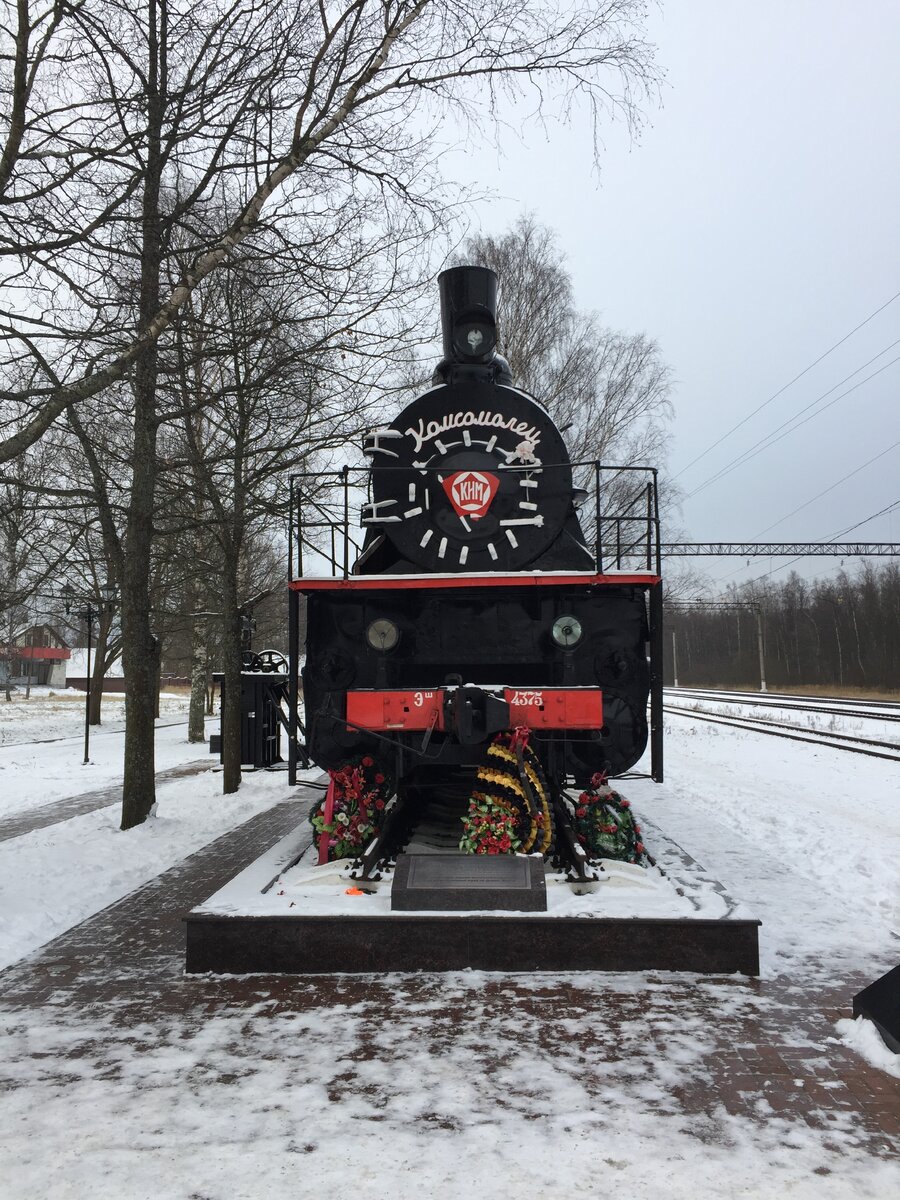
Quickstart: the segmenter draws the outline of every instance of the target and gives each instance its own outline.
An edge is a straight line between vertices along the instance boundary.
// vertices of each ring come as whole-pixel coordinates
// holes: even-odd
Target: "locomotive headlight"
[[[577,644],[582,635],[582,627],[577,618],[571,615],[562,615],[554,621],[551,632],[554,642],[561,647],[569,648]]]
[[[477,317],[472,319],[458,321],[455,325],[453,339],[457,353],[468,359],[486,359],[492,354],[496,343],[496,337],[494,327],[488,322]]]
[[[380,651],[388,651],[394,648],[399,640],[399,630],[396,624],[387,618],[378,618],[369,624],[366,631],[366,640],[373,649]]]

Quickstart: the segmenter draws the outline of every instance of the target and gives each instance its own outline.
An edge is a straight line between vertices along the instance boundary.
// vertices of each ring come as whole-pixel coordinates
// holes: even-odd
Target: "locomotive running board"
[[[348,865],[334,864],[318,870],[335,876],[334,895],[326,903],[304,907],[301,899],[294,904],[285,875],[311,841],[306,822],[256,860],[224,888],[186,916],[186,973],[227,973],[325,974],[476,969],[512,972],[555,971],[683,971],[710,974],[759,974],[758,920],[743,915],[724,890],[685,851],[645,818],[641,824],[662,865],[673,896],[680,897],[680,916],[661,916],[623,915],[622,896],[627,890],[615,876],[618,864],[605,864],[606,882],[569,884],[547,872],[548,893],[563,886],[576,897],[596,897],[595,910],[574,917],[547,912],[391,912],[388,906],[391,882],[353,881]],[[621,865],[623,873],[643,870]]]

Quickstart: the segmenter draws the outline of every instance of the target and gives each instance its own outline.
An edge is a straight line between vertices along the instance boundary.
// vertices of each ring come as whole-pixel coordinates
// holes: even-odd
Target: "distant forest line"
[[[664,647],[664,675],[667,686],[677,677],[680,686],[760,687],[758,632],[761,615],[766,682],[770,691],[802,687],[856,688],[900,692],[900,564],[893,560],[877,565],[864,561],[853,574],[842,570],[834,578],[807,582],[794,573],[783,583],[757,582],[731,588],[721,602],[729,607],[690,608],[675,601],[667,605]]]

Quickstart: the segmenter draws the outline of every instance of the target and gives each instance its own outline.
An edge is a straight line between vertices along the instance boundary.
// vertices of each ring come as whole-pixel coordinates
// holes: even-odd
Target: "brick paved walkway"
[[[646,1110],[720,1122],[723,1111],[760,1128],[780,1120],[836,1138],[839,1134],[871,1156],[891,1160],[900,1142],[900,1085],[834,1041],[834,1021],[849,1014],[851,995],[871,980],[853,978],[827,994],[804,988],[802,980],[759,980],[668,975],[523,978],[486,976],[473,986],[457,976],[184,977],[182,914],[215,891],[252,858],[295,826],[309,806],[294,794],[0,975],[0,1008],[14,1052],[0,1072],[0,1088],[19,1085],[33,1067],[43,1086],[63,1087],[90,1070],[98,1088],[122,1068],[111,1056],[118,1030],[127,1032],[129,1056],[151,1060],[161,1048],[194,1040],[220,1020],[228,1030],[229,1071],[209,1069],[219,1084],[232,1083],[278,1057],[269,1024],[258,1017],[310,1019],[317,1015],[354,1013],[355,1044],[350,1065],[338,1052],[328,1095],[335,1100],[353,1089],[354,1074],[378,1062],[390,1063],[424,1040],[435,1055],[448,1054],[464,1034],[471,1048],[473,1066],[486,1088],[507,1055],[523,1049],[576,1077],[587,1107],[605,1105],[611,1079],[624,1080]],[[389,1084],[377,1077],[362,1090],[375,1111],[388,1104]],[[293,1037],[283,1047],[284,1056],[298,1056],[303,1044]],[[36,1050],[29,1040],[38,1029],[43,1040]],[[454,1121],[437,1106],[435,1120]],[[239,1020],[239,1038],[227,1020]]]
[[[0,842],[103,808],[120,801],[122,796],[122,786],[121,782],[107,788],[61,799],[41,806],[20,811],[0,819]],[[208,758],[161,771],[155,775],[156,784],[195,775],[209,769],[210,763]]]

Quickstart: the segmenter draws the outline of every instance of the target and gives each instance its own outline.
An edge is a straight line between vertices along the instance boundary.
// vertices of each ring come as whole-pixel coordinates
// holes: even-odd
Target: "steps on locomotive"
[[[406,840],[402,846],[403,852],[411,854],[449,854],[458,853],[463,830],[462,822],[468,809],[468,800],[474,782],[476,769],[474,765],[470,768],[444,769],[432,778],[421,774],[407,785],[404,803],[407,815],[405,824]]]
[[[462,821],[467,809],[467,800],[458,800],[454,803],[447,800],[434,798],[425,808],[404,848],[404,852],[410,854],[450,854],[459,852],[459,845],[462,834]]]

